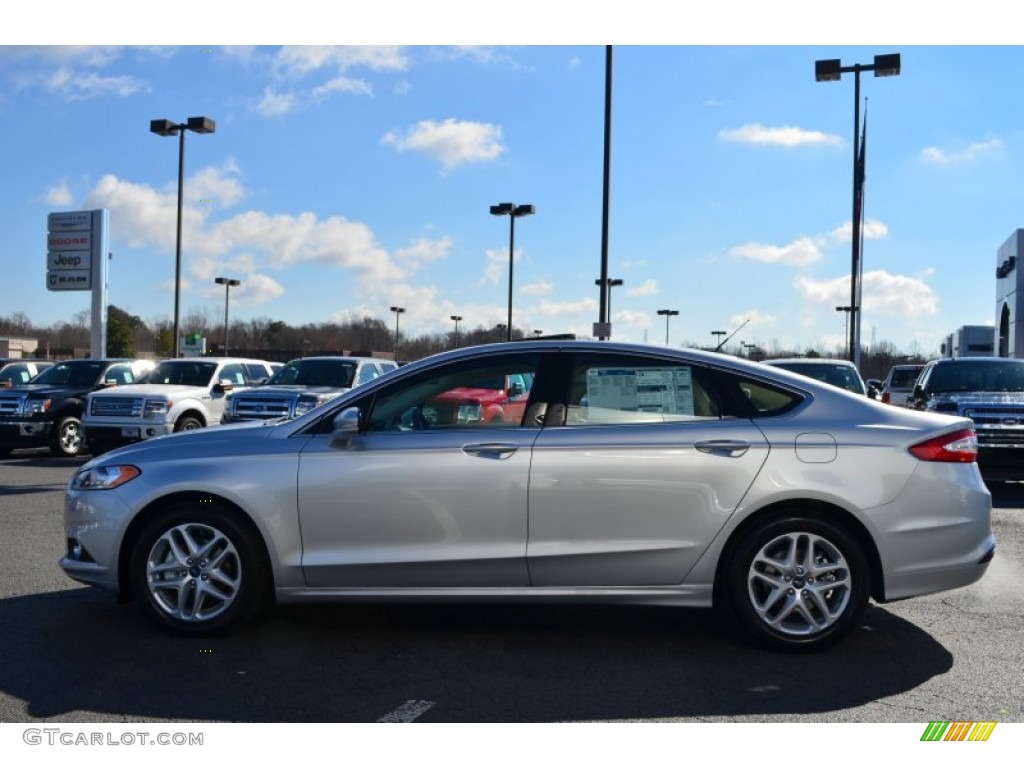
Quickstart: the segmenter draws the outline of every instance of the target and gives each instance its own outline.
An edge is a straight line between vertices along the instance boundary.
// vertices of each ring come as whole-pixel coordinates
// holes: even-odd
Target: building
[[[4,337],[0,339],[0,358],[16,358],[33,357],[37,356],[38,339],[32,338],[22,338]]]
[[[1018,228],[997,251],[996,270],[996,301],[995,314],[997,334],[995,352],[998,356],[1024,358],[1024,327],[1018,324],[1024,320],[1024,270],[1018,268],[1021,256],[1024,252],[1024,230]]]
[[[941,352],[943,357],[953,358],[977,356],[994,356],[995,344],[995,326],[962,326],[953,333],[947,336],[941,347]]]

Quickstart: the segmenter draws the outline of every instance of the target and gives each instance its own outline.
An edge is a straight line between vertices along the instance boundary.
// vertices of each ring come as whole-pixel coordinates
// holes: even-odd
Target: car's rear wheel
[[[869,567],[861,546],[845,527],[810,516],[794,515],[773,519],[758,525],[746,533],[738,543],[728,567],[727,587],[733,613],[744,629],[759,643],[777,649],[791,651],[817,651],[838,642],[857,625],[866,607],[869,595]]]
[[[196,501],[183,504],[161,514],[147,525],[136,540],[130,556],[130,589],[145,614],[163,628],[177,635],[202,636],[218,634],[241,625],[253,617],[268,601],[270,592],[269,571],[258,534],[233,511],[219,503]]]
[[[65,457],[76,457],[83,451],[84,443],[81,420],[73,416],[66,416],[58,421],[53,437],[51,448],[54,453]]]

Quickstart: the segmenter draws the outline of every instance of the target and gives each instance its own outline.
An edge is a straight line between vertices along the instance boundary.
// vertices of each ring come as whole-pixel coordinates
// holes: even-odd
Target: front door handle
[[[710,454],[732,457],[739,457],[744,455],[750,448],[750,442],[739,440],[733,440],[721,439],[715,440],[698,441],[693,446],[699,451]]]
[[[517,451],[519,445],[493,442],[489,443],[468,444],[461,447],[464,453],[482,458],[500,459],[504,459],[509,457]]]

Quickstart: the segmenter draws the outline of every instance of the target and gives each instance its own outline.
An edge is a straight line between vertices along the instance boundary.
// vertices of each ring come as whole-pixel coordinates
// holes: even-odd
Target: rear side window
[[[660,361],[654,358],[623,356],[588,355],[579,357],[573,368],[565,422],[566,426],[671,423],[721,419],[733,415],[726,406],[707,368],[673,361]]]

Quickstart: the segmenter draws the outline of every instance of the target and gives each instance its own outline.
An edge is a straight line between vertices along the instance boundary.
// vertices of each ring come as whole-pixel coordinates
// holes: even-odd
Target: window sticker
[[[692,372],[689,367],[644,367],[640,368],[592,368],[587,370],[587,406],[611,409],[630,412],[679,414],[690,416],[694,415]]]

